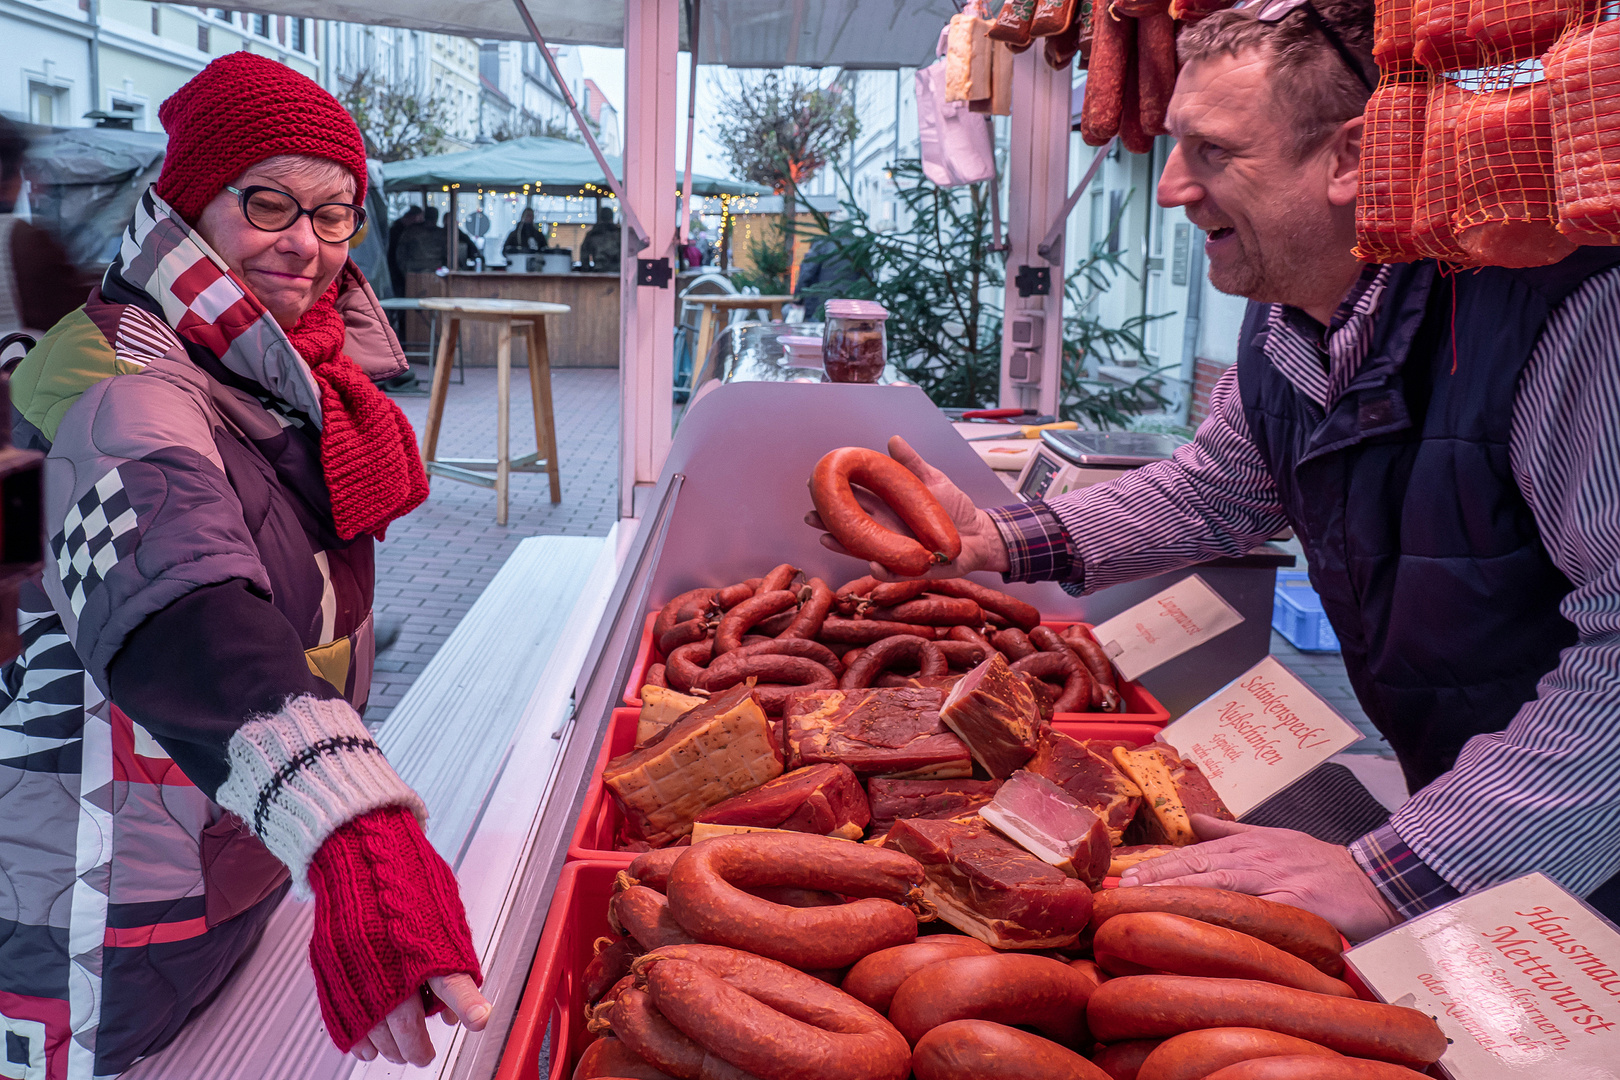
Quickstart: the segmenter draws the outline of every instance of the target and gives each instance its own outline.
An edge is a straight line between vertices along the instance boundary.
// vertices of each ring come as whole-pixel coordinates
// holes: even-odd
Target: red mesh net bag
[[[1414,22],[1414,0],[1377,0],[1375,11],[1373,56],[1381,69],[1387,69],[1395,63],[1413,60],[1415,45]]]
[[[1415,60],[1436,72],[1476,69],[1483,63],[1479,44],[1468,35],[1469,0],[1413,0],[1412,17]]]
[[[1468,33],[1480,46],[1485,55],[1497,64],[1536,58],[1551,48],[1568,27],[1585,19],[1595,10],[1592,0],[1471,0],[1469,7]]]
[[[1488,88],[1471,96],[1463,107],[1457,134],[1459,202],[1455,225],[1458,242],[1473,261],[1483,266],[1524,267],[1554,264],[1573,252],[1577,245],[1559,232],[1553,176],[1553,142],[1549,87],[1545,80],[1505,68]]]
[[[1416,195],[1424,147],[1425,117],[1429,94],[1428,75],[1412,63],[1386,68],[1383,78],[1365,109],[1366,126],[1363,134],[1356,216],[1357,238],[1356,257],[1369,263],[1409,262],[1424,257],[1416,244],[1415,219]]]
[[[1620,245],[1620,19],[1579,27],[1567,34],[1543,61],[1550,93],[1560,233],[1582,244]]]
[[[1453,224],[1459,201],[1457,170],[1456,131],[1462,109],[1471,94],[1451,80],[1437,75],[1431,81],[1426,117],[1421,167],[1417,186],[1414,219],[1415,247],[1424,255],[1454,264],[1467,264],[1472,260],[1456,240]]]

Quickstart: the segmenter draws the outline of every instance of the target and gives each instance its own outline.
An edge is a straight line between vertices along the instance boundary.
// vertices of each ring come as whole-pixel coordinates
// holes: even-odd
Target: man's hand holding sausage
[[[1202,886],[1255,895],[1308,910],[1326,919],[1352,941],[1365,940],[1402,921],[1345,848],[1320,841],[1300,831],[1244,825],[1195,814],[1191,822],[1201,842],[1133,866],[1122,875],[1121,887],[1161,885]]]
[[[1006,572],[1010,566],[1005,541],[991,518],[941,472],[930,465],[898,435],[888,441],[889,455],[916,476],[941,504],[960,534],[962,546],[960,554],[952,562],[931,567],[923,578],[955,578],[980,570]],[[865,491],[857,490],[856,496],[862,507],[885,527],[909,536],[909,530],[883,502]],[[899,580],[896,575],[880,564],[872,561],[869,565],[871,575],[881,581]],[[851,554],[829,534],[824,532],[819,541],[828,549],[843,555]],[[820,516],[813,511],[806,515],[806,523],[817,529],[825,529]]]

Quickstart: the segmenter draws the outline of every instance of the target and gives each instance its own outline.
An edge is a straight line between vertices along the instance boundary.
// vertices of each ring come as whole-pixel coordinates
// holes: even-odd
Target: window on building
[[[308,52],[308,42],[306,36],[306,22],[304,18],[299,17],[291,19],[291,43],[294,50],[300,52]]]
[[[1121,221],[1124,202],[1124,192],[1119,190],[1109,192],[1109,219],[1107,245],[1107,250],[1111,253],[1118,253],[1121,249]]]
[[[234,17],[234,12],[228,9],[214,9],[214,18],[220,21],[228,23],[232,22]]]
[[[51,126],[67,123],[67,105],[64,90],[41,83],[29,82],[29,111],[30,119],[33,123],[44,126]]]
[[[267,15],[261,14],[256,14],[251,16],[251,30],[256,36],[269,38],[269,19]]]
[[[154,35],[160,35],[161,31],[160,12],[160,5],[154,4],[151,9],[151,33]]]
[[[126,99],[116,96],[112,96],[109,103],[110,111],[128,113],[133,116],[133,130],[146,130],[145,119],[145,103]]]
[[[287,45],[287,18],[283,15],[276,15],[276,35],[278,43],[282,45]]]
[[[210,51],[210,28],[205,24],[199,24],[197,28],[197,47],[200,52],[207,53]]]
[[[1088,244],[1088,252],[1095,250],[1107,235],[1107,220],[1103,213],[1104,191],[1100,185],[1092,188],[1090,200],[1090,214]]]

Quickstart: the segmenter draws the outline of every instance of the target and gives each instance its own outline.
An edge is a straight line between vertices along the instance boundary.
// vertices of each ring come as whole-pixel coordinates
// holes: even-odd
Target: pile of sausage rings
[[[1073,625],[1061,633],[1040,625],[1038,609],[1016,598],[963,578],[887,583],[863,576],[834,590],[824,581],[783,563],[764,576],[719,589],[695,589],[673,598],[660,612],[651,629],[658,662],[651,663],[642,682],[686,693],[717,693],[754,677],[756,697],[768,715],[780,716],[788,695],[796,691],[920,685],[944,686],[998,651],[1038,689],[1050,683],[1042,708],[1047,713],[1123,711],[1116,673],[1104,650],[1083,626]]]
[[[1432,1019],[1416,1010],[1361,1000],[1342,978],[1341,938],[1326,921],[1293,907],[1219,890],[1171,887],[1106,890],[1096,894],[1090,921],[1073,949],[1001,953],[970,936],[920,933],[937,925],[920,893],[923,866],[898,851],[807,834],[761,833],[728,836],[642,854],[619,876],[608,916],[616,936],[600,938],[584,980],[587,1029],[601,1037],[586,1047],[573,1080],[613,1077],[668,1080],[1165,1080],[1414,1080],[1446,1050],[1446,1039]]]

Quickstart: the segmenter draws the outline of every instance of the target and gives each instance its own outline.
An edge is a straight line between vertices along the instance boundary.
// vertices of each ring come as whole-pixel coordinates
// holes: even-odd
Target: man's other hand
[[[1135,865],[1122,876],[1121,886],[1179,885],[1209,887],[1254,895],[1299,907],[1323,917],[1352,942],[1367,939],[1402,921],[1345,847],[1326,843],[1299,831],[1245,825],[1194,814],[1192,823],[1201,842]]]
[[[889,455],[917,476],[940,503],[956,526],[962,541],[962,551],[952,563],[932,566],[922,577],[931,579],[960,577],[978,570],[1006,572],[1010,565],[1005,542],[993,520],[939,470],[930,465],[898,435],[888,441]],[[855,493],[858,502],[881,526],[910,537],[911,532],[886,504],[863,489],[856,488]],[[834,552],[856,558],[826,531],[818,513],[811,511],[805,518],[807,524],[824,532],[819,542]],[[869,564],[871,576],[883,581],[894,581],[900,578],[880,564],[873,562]]]

